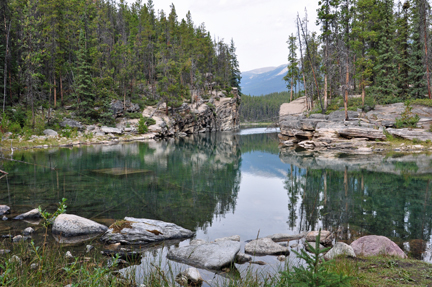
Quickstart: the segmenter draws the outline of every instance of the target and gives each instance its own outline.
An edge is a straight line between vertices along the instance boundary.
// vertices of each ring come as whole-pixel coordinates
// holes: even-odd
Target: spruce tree
[[[296,82],[298,78],[299,74],[298,62],[297,57],[296,50],[297,52],[297,47],[296,43],[297,39],[294,35],[295,34],[291,34],[287,42],[288,43],[288,47],[289,53],[288,60],[287,73],[284,78],[287,84],[287,86],[290,90],[290,101],[294,100],[293,99],[293,89]]]
[[[231,42],[229,50],[230,57],[231,69],[230,86],[232,87],[236,87],[238,90],[238,94],[241,95],[241,89],[240,85],[241,79],[241,73],[239,68],[239,64],[237,59],[236,50],[233,39],[231,39]]]
[[[81,29],[79,35],[79,46],[78,50],[76,54],[77,60],[77,65],[75,73],[74,83],[75,97],[76,102],[75,104],[78,109],[80,115],[85,119],[87,119],[92,116],[94,101],[93,83],[91,73],[91,68],[89,59],[89,55],[85,33],[84,29]]]
[[[386,0],[380,4],[380,9],[381,25],[382,29],[379,36],[378,49],[376,64],[374,67],[375,77],[375,85],[373,90],[379,102],[394,102],[398,100],[399,90],[396,81],[398,77],[398,68],[399,56],[395,50],[395,43],[394,39],[395,31],[395,26],[393,14],[393,0]]]

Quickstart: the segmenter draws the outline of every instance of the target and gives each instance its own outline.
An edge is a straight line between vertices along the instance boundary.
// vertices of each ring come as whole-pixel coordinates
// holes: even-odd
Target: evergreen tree
[[[297,38],[292,33],[287,41],[288,45],[289,54],[288,59],[287,73],[283,79],[287,82],[287,86],[289,90],[290,88],[290,101],[294,100],[293,99],[293,89],[296,84],[297,80],[299,76],[299,72],[297,56],[296,52],[298,47],[296,45]]]
[[[231,42],[229,50],[230,57],[231,69],[230,86],[232,87],[236,87],[238,90],[239,95],[241,95],[241,89],[240,85],[241,79],[241,73],[239,67],[239,65],[236,54],[236,50],[233,39],[231,39]]]

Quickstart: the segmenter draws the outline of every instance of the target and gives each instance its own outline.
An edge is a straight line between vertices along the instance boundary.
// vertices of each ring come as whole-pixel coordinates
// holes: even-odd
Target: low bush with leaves
[[[145,119],[142,115],[138,123],[138,131],[140,134],[144,134],[148,132],[148,126],[146,124],[146,117]]]
[[[410,101],[406,101],[408,102],[405,102],[405,109],[404,111],[399,118],[396,118],[396,122],[395,124],[396,128],[413,128],[417,127],[417,123],[419,122],[420,118],[417,114],[413,114],[412,111],[412,107]]]
[[[45,210],[42,211],[42,209],[39,205],[38,209],[43,219],[43,223],[42,224],[46,227],[53,224],[54,220],[58,217],[57,216],[66,212],[67,205],[66,204],[66,198],[62,198],[62,201],[58,203],[58,207],[56,211],[54,213],[50,213]]]

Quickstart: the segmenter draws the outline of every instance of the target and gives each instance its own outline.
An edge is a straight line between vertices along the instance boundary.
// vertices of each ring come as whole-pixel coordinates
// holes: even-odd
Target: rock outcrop
[[[157,107],[147,107],[143,113],[143,117],[152,117],[156,122],[156,124],[149,126],[149,131],[157,134],[161,137],[192,134],[219,131],[228,131],[237,130],[240,124],[239,117],[239,109],[241,98],[237,93],[232,94],[228,97],[223,92],[213,92],[208,100],[197,97],[193,103],[183,103],[179,108],[168,108],[168,116],[166,113],[166,106],[163,104]]]
[[[290,252],[289,249],[278,244],[269,238],[258,238],[260,239],[253,240],[246,244],[245,247],[245,252],[248,254],[256,255],[260,256],[267,255],[289,255]]]

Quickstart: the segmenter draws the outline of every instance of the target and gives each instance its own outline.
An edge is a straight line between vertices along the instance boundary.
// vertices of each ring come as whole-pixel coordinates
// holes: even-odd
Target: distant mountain
[[[277,67],[267,67],[244,72],[242,72],[241,86],[241,90],[243,94],[254,96],[266,95],[274,92],[278,92],[287,91],[286,83],[283,79],[287,72],[287,64],[284,64]]]

